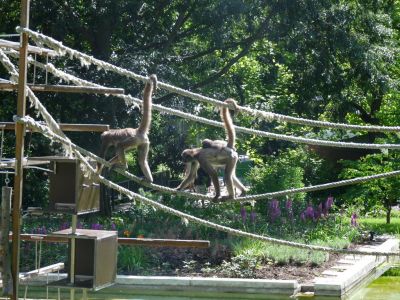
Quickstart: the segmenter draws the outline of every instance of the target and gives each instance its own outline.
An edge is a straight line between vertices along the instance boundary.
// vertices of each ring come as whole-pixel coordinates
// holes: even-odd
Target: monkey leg
[[[247,191],[249,190],[239,181],[239,180],[236,176],[235,174],[232,178],[233,180],[234,186],[236,186],[241,192],[240,196],[245,196]]]
[[[220,196],[220,187],[218,178],[218,174],[217,172],[209,161],[205,158],[201,156],[198,159],[200,166],[210,177],[213,183],[215,191],[215,196],[212,201],[217,201]]]
[[[116,148],[116,154],[113,158],[109,160],[109,163],[112,164],[112,168],[113,168],[119,165],[123,165],[121,166],[127,168],[127,166],[125,156],[125,151],[123,147],[119,145]]]
[[[234,179],[232,178],[235,177],[236,164],[238,159],[235,156],[230,158],[225,167],[224,178],[228,193],[229,200],[235,198]]]
[[[144,143],[138,146],[138,159],[140,167],[145,177],[149,182],[153,182],[153,178],[151,173],[150,168],[148,164],[148,155],[150,143]]]
[[[185,170],[185,177],[181,184],[175,189],[179,190],[182,190],[193,184],[197,175],[197,171],[199,167],[199,163],[197,161],[194,161],[186,163]]]

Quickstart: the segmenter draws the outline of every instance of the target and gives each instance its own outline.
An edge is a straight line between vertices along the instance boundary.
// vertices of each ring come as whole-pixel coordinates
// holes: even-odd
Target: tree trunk
[[[391,204],[387,205],[386,214],[386,224],[390,224],[391,218],[391,205],[389,205]]]

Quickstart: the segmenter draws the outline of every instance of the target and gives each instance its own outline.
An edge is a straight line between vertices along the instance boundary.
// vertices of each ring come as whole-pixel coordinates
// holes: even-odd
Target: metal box
[[[71,234],[71,228],[51,233],[52,236],[68,238],[69,254],[67,265],[68,278],[51,283],[52,286],[64,287],[85,288],[91,289],[95,291],[112,285],[115,281],[117,269],[117,253],[118,243],[116,231],[95,230],[83,229],[77,229],[74,235]],[[71,238],[75,237],[74,283],[71,285]]]
[[[50,168],[53,172],[49,173],[50,182],[49,205],[49,210],[52,212],[76,214],[76,215],[100,211],[100,185],[92,179],[90,179],[84,176],[80,168],[80,164],[77,159],[64,157],[50,156],[52,157],[43,157],[40,159],[46,159],[50,161]],[[91,162],[95,168],[95,162]]]

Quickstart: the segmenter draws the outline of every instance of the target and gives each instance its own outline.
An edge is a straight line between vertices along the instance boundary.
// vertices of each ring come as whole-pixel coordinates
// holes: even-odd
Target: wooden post
[[[18,300],[19,276],[20,250],[21,206],[22,202],[23,174],[24,141],[25,133],[25,124],[19,122],[16,126],[16,156],[15,154],[16,161],[14,183],[14,194],[12,212],[12,230],[13,234],[12,239],[12,265],[13,287],[13,293],[11,299]],[[26,33],[21,33],[21,44],[19,60],[19,69],[17,109],[17,117],[24,117],[26,113],[26,98],[27,76],[27,64],[28,42],[29,38]],[[30,0],[21,0],[21,10],[20,23],[22,28],[29,28],[29,16]]]
[[[2,189],[1,216],[0,249],[2,261],[2,268],[1,272],[2,274],[3,290],[2,295],[6,297],[12,295],[13,287],[12,289],[13,284],[12,282],[10,258],[9,239],[9,231],[11,203],[12,193],[12,187],[3,186]]]

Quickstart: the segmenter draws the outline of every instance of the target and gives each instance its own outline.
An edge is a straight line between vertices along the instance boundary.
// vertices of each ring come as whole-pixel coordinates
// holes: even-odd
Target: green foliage
[[[125,245],[120,245],[118,248],[118,272],[130,274],[135,274],[143,270],[148,266],[148,258],[146,254],[146,250],[142,247],[136,247]]]
[[[249,174],[248,179],[251,186],[251,192],[256,194],[259,193],[271,192],[283,190],[291,188],[299,188],[304,186],[303,182],[304,170],[300,167],[295,165],[294,160],[295,162],[296,152],[294,151],[287,151],[289,152],[284,152],[277,156],[267,157],[263,165],[254,167]],[[304,195],[299,194],[295,196],[296,200],[304,199]]]
[[[348,203],[356,205],[361,213],[365,214],[380,204],[387,211],[388,224],[390,221],[390,213],[393,205],[395,205],[400,198],[400,183],[397,177],[391,177],[372,181],[371,181],[358,185],[355,187],[349,187],[344,196]],[[391,152],[387,153],[384,153],[369,155],[360,159],[359,161],[342,161],[344,168],[341,174],[341,178],[351,178],[376,174],[398,170],[400,169],[399,154],[395,152]]]
[[[378,234],[391,234],[395,235],[400,236],[400,218],[398,215],[397,217],[393,217],[390,224],[387,224],[385,218],[360,218],[359,221],[363,228],[368,231],[372,231]]]
[[[224,260],[221,265],[215,268],[206,267],[201,269],[205,274],[209,273],[218,272],[224,277],[233,278],[254,278],[255,274],[258,264],[257,258],[246,255],[236,255],[238,256],[232,257],[231,261]]]

